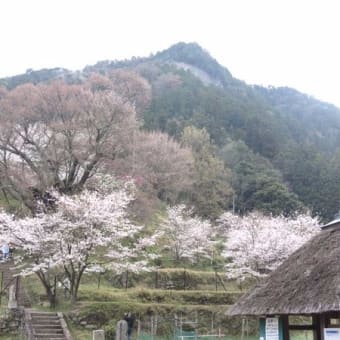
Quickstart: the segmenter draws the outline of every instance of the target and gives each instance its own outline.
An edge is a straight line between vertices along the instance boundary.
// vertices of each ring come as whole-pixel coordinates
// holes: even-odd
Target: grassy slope
[[[124,312],[130,310],[134,311],[141,320],[147,321],[142,328],[150,321],[148,312],[152,311],[159,315],[161,319],[175,313],[184,313],[181,315],[194,315],[192,313],[197,313],[200,325],[199,334],[208,334],[211,330],[211,315],[214,313],[215,329],[220,328],[225,335],[224,340],[241,340],[239,332],[240,328],[240,320],[231,320],[224,316],[228,306],[227,302],[232,303],[241,293],[231,286],[228,292],[207,290],[169,290],[140,288],[120,289],[111,287],[104,282],[99,289],[96,284],[87,283],[82,285],[79,294],[79,301],[75,306],[71,306],[68,299],[64,299],[62,291],[58,291],[60,300],[57,310],[61,310],[70,317],[76,315],[82,320],[87,320],[89,324],[94,325],[98,328],[110,326],[113,330],[117,320],[121,318]],[[35,307],[47,310],[43,298],[43,291],[35,277],[31,277],[26,280],[29,284],[26,285],[31,295],[35,300]],[[69,322],[71,332],[75,340],[92,340],[92,330],[83,328]],[[294,336],[291,340],[312,340],[306,334],[302,333]],[[0,335],[0,340],[6,340],[19,339],[18,335]],[[249,336],[243,340],[256,340],[258,336]],[[256,330],[257,326],[256,320],[251,326]],[[156,338],[169,339],[169,335]]]

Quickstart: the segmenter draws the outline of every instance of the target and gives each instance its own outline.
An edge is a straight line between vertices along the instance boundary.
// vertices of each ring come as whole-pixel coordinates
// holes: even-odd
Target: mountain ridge
[[[212,57],[208,51],[201,47],[198,43],[194,42],[187,43],[183,42],[179,42],[164,50],[156,52],[148,57],[132,57],[131,59],[119,60],[102,60],[93,65],[87,65],[82,69],[73,71],[63,67],[45,68],[35,70],[29,69],[24,73],[18,74],[11,76],[0,78],[0,83],[8,88],[12,88],[20,84],[27,82],[37,83],[57,79],[62,79],[70,81],[93,72],[103,72],[112,69],[135,66],[141,63],[149,61],[164,62],[169,62],[170,64],[183,63],[185,68],[189,65],[204,72],[214,79],[217,84],[227,84],[230,80],[244,84],[249,87],[260,88],[268,90],[277,90],[284,89],[292,93],[295,92],[307,97],[318,101],[318,102],[337,107],[335,104],[318,99],[308,94],[287,86],[263,86],[256,84],[251,85],[233,77],[227,67],[221,65]],[[199,62],[195,61],[193,55],[198,55]],[[216,73],[221,77],[215,77]],[[216,85],[212,81],[210,84]]]

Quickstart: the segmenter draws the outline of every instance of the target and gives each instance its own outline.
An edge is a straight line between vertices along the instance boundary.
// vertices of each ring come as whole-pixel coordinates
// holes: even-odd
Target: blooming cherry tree
[[[134,249],[138,249],[142,243],[140,235],[143,228],[130,222],[127,212],[127,208],[133,196],[126,189],[122,189],[108,193],[103,193],[85,190],[77,195],[69,196],[53,193],[56,200],[56,211],[52,213],[42,213],[33,218],[27,218],[15,220],[2,213],[2,227],[6,233],[7,238],[22,248],[24,255],[16,260],[22,265],[22,274],[36,273],[44,286],[51,303],[53,300],[53,284],[48,276],[53,269],[64,271],[64,276],[70,281],[70,293],[73,301],[77,300],[77,295],[81,279],[85,270],[98,270],[98,263],[109,262],[107,256],[113,262],[120,263],[121,257],[113,255],[124,254],[126,262],[133,257]]]
[[[118,244],[115,248],[109,250],[106,256],[110,259],[108,264],[106,267],[111,270],[117,274],[121,274],[125,272],[129,272],[137,274],[143,272],[148,272],[156,269],[149,263],[160,256],[149,250],[157,243],[159,238],[163,235],[163,231],[157,231],[151,235],[137,239],[135,243],[133,248],[123,246]]]
[[[195,262],[201,257],[210,258],[212,252],[213,246],[215,243],[212,239],[214,233],[210,222],[197,217],[191,217],[192,211],[187,209],[184,205],[178,205],[167,209],[168,216],[161,225],[161,229],[162,229],[166,238],[166,245],[163,247],[171,251],[175,261],[178,262],[184,259]]]
[[[231,278],[243,279],[250,276],[255,277],[265,276],[279,265],[293,252],[313,236],[320,231],[318,220],[308,215],[299,215],[294,218],[266,216],[258,212],[253,212],[246,216],[241,217],[228,212],[222,215],[219,220],[220,227],[225,235],[225,249],[223,256],[230,261],[227,265],[227,275]]]

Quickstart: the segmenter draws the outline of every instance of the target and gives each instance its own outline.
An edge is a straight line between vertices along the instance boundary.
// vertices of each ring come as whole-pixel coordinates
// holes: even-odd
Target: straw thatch
[[[285,261],[266,279],[242,297],[227,313],[231,315],[262,315],[285,314],[309,314],[320,313],[330,311],[340,311],[340,223],[328,224],[322,231],[295,252]]]

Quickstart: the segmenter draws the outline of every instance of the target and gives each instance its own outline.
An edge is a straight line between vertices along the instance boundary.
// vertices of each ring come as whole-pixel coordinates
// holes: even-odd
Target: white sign
[[[324,340],[340,340],[340,328],[325,328],[324,331]]]
[[[279,340],[279,319],[277,318],[266,318],[265,332],[266,336],[265,339],[268,340]]]

